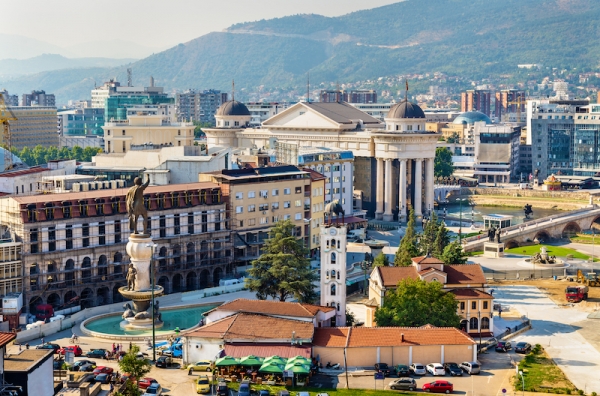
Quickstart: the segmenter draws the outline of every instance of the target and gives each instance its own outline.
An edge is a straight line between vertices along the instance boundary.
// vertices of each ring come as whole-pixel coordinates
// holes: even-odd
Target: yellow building
[[[140,112],[134,115],[128,115],[127,121],[116,121],[106,122],[103,128],[104,132],[105,150],[106,153],[125,153],[131,150],[138,150],[159,149],[163,147],[184,146],[192,146],[194,142],[194,126],[192,123],[178,122],[171,122],[162,115],[158,114],[149,114],[144,112]]]
[[[304,241],[305,246],[310,247],[311,229],[311,196],[312,184],[310,173],[289,165],[285,166],[220,171],[200,174],[199,181],[210,181],[219,184],[228,203],[228,209],[231,213],[232,229],[235,249],[234,257],[238,265],[247,265],[260,256],[262,247],[272,227],[280,220],[290,220],[296,225],[295,235]]]
[[[324,223],[325,189],[326,176],[308,168],[302,169],[310,173],[311,183],[311,206],[310,229],[310,249],[312,254],[316,253],[316,249],[320,246],[320,226]]]

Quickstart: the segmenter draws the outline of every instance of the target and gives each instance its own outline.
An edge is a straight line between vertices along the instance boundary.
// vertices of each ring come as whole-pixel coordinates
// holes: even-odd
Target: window
[[[269,197],[268,196],[268,190],[261,190],[260,193],[260,197],[265,198]]]
[[[336,264],[337,262],[337,256],[335,252],[332,252],[331,255],[331,264]]]
[[[284,208],[290,208],[291,206],[291,201],[284,201]]]
[[[99,238],[99,245],[105,245],[106,243],[106,238],[105,233],[106,235],[106,230],[105,223],[103,222],[99,222],[98,230]]]
[[[235,195],[235,199],[243,199],[243,192],[237,192]]]
[[[284,214],[284,220],[288,220],[292,217],[291,216],[290,214],[286,214],[285,216]]]
[[[460,310],[463,311],[465,310],[465,302],[460,302]]]
[[[255,224],[255,219],[249,219],[248,221],[248,225],[250,226],[254,226]]]
[[[488,309],[488,301],[484,301],[483,304],[483,309]]]
[[[296,200],[295,203],[295,207],[299,207],[302,206],[302,201],[300,200]]]
[[[174,214],[174,233],[175,235],[179,235],[180,233],[180,215],[178,214]]]
[[[243,227],[244,225],[243,219],[242,221],[241,219],[238,223],[239,228],[240,227]]]
[[[49,247],[48,250],[51,251],[55,251],[56,249],[56,234],[55,227],[49,227],[48,230]]]
[[[73,243],[72,239],[73,235],[72,229],[72,225],[67,225],[66,228],[66,234],[65,232],[66,240],[66,249],[72,249],[73,247]]]
[[[256,210],[256,205],[252,204],[253,205],[248,205],[248,212],[255,212]]]
[[[121,224],[118,220],[114,225],[114,242],[117,243],[121,243]],[[148,229],[151,230],[150,226]]]
[[[237,214],[243,213],[243,206],[237,206],[236,209],[236,213],[239,213]]]
[[[276,203],[272,203],[272,209],[275,210],[279,209],[279,202],[274,202]]]
[[[335,296],[336,294],[336,285],[334,284],[332,284],[330,288],[330,292],[331,296]]]
[[[125,130],[122,130],[122,135],[125,136]]]
[[[194,217],[193,213],[188,213],[188,234],[194,234]]]
[[[269,209],[269,205],[268,203],[266,204],[260,204],[259,207],[259,211],[265,211]]]
[[[296,213],[295,216],[295,220],[301,220],[302,218],[302,214],[300,213]]]
[[[290,195],[291,193],[291,189],[289,188],[284,188],[284,195]]]
[[[302,193],[302,187],[295,187],[295,193],[298,194]]]
[[[268,218],[266,217],[261,217],[260,220],[260,224],[268,224]]]
[[[248,194],[248,198],[255,198],[255,191],[249,191]]]
[[[477,305],[477,302],[475,301],[473,301],[471,305],[471,309],[476,309]]]
[[[272,196],[278,196],[279,194],[279,190],[277,189],[273,189],[272,192]]]
[[[166,220],[165,215],[161,215],[159,218],[159,234],[161,238],[167,237],[166,236]]]

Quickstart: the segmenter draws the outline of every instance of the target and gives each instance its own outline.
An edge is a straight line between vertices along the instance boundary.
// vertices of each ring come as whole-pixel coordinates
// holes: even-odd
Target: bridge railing
[[[576,277],[577,271],[582,268],[573,267],[561,268],[538,268],[542,266],[537,264],[535,270],[533,266],[529,269],[507,270],[495,270],[485,269],[484,272],[485,279],[504,280],[535,279],[559,277],[571,276]],[[581,269],[585,272],[589,272],[589,269]]]

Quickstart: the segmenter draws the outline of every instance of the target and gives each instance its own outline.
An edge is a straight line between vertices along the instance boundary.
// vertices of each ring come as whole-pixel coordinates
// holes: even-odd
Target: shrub
[[[579,396],[580,395],[584,395],[584,391],[580,389],[578,391]]]
[[[597,396],[597,393],[596,392],[592,392],[591,395],[592,396]]]

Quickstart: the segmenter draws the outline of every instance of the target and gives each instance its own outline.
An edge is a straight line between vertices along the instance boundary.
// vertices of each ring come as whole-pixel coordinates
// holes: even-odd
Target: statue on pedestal
[[[127,283],[127,290],[131,291],[135,290],[135,283],[136,279],[137,271],[134,266],[130,262],[128,271],[126,275]]]
[[[147,181],[142,185],[142,178],[136,177],[134,180],[134,185],[128,191],[126,197],[126,203],[129,220],[130,230],[133,234],[138,234],[137,229],[137,224],[139,216],[142,216],[143,220],[143,234],[150,235],[147,226],[147,220],[148,218],[147,211],[144,205],[144,196],[143,198],[144,191],[150,182],[149,176],[147,176]]]
[[[494,242],[494,241],[496,234],[496,230],[494,226],[490,226],[492,227],[488,229],[488,236],[489,242]]]

